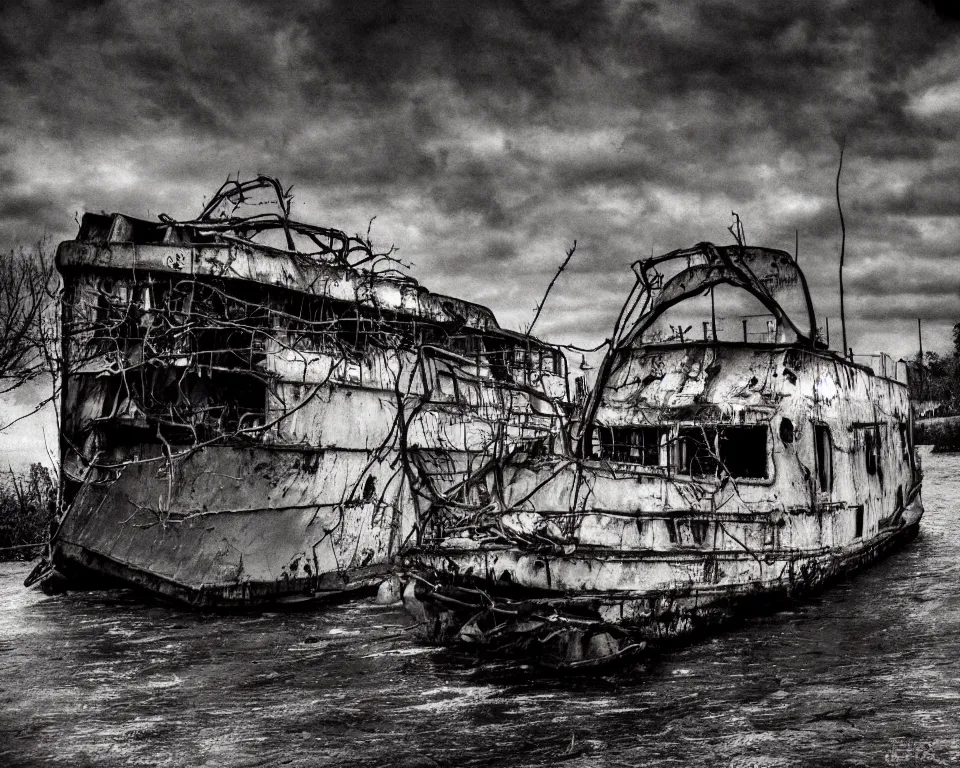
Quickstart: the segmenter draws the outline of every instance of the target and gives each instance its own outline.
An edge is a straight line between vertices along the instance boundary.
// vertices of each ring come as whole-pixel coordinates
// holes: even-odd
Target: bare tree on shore
[[[43,241],[30,248],[22,247],[0,254],[0,395],[7,394],[29,383],[49,382],[50,388],[30,413],[34,413],[55,398],[58,392],[61,361],[58,306],[60,283],[55,267],[52,253]],[[6,419],[0,418],[0,430],[11,424]]]

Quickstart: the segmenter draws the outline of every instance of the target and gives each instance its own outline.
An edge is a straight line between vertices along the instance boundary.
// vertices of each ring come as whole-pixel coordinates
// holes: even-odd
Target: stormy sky
[[[0,243],[7,247],[48,236],[54,241],[74,235],[74,215],[89,209],[191,217],[228,174],[268,173],[295,187],[297,217],[356,232],[377,216],[372,234],[414,264],[413,274],[432,287],[491,304],[508,326],[530,321],[533,305],[574,237],[580,249],[543,318],[541,332],[556,338],[605,336],[635,258],[708,239],[728,243],[732,209],[743,217],[750,242],[793,249],[796,229],[821,312],[836,315],[836,270],[840,233],[833,188],[841,139],[847,142],[842,190],[848,226],[850,314],[854,347],[912,351],[916,316],[928,320],[932,346],[957,317],[960,271],[954,268],[960,188],[960,28],[931,5],[914,2],[740,2],[589,2],[5,3],[2,18]]]
[[[846,141],[841,189],[847,228],[845,285],[850,343],[858,353],[883,349],[899,356],[916,352],[916,318],[923,317],[926,348],[947,350],[950,326],[960,319],[960,25],[943,4],[918,0],[732,2],[648,2],[588,0],[221,2],[21,2],[5,0],[0,11],[0,244],[5,250],[46,236],[52,243],[75,235],[75,215],[88,210],[190,218],[228,175],[272,174],[294,188],[296,218],[358,233],[374,215],[373,239],[394,245],[427,287],[490,305],[507,328],[530,323],[536,303],[574,238],[580,244],[570,268],[557,284],[536,330],[549,340],[597,343],[605,337],[632,280],[629,264],[637,258],[706,240],[730,244],[731,210],[741,214],[749,243],[793,250],[795,233],[819,313],[836,319],[840,226],[833,192],[841,141]]]

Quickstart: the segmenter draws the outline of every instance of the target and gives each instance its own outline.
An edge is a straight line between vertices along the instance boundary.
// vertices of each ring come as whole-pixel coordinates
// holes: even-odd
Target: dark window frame
[[[602,459],[614,462],[649,467],[661,467],[661,447],[668,429],[656,426],[622,426],[614,427],[595,425],[593,432],[593,453]]]
[[[814,422],[813,426],[814,438],[814,449],[818,489],[820,493],[831,493],[833,489],[834,472],[833,461],[833,449],[834,443],[829,426],[823,423]]]
[[[735,480],[750,481],[768,481],[770,477],[770,432],[768,424],[731,425],[723,424],[679,427],[675,444],[672,464],[678,474],[700,477],[719,476],[725,473]],[[747,453],[746,458],[740,452]]]

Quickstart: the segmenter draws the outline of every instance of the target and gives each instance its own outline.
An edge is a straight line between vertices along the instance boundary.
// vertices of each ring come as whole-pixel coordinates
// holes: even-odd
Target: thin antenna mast
[[[840,199],[840,177],[842,169],[843,157],[845,142],[845,137],[841,143],[840,157],[836,180],[836,196],[842,232],[841,249],[839,267],[839,280],[840,308],[843,350],[844,357],[849,354],[848,350],[845,318],[844,301],[843,270],[845,254],[845,226]]]

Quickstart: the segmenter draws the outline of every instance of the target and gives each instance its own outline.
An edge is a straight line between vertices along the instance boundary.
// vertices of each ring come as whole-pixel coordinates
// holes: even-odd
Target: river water
[[[98,592],[49,597],[20,587],[29,565],[0,563],[0,766],[462,766],[928,766],[960,764],[960,460],[960,455],[932,455],[926,448],[924,498],[927,510],[918,539],[899,553],[815,599],[741,625],[637,667],[598,677],[545,679],[523,666],[475,666],[463,656],[417,645],[404,629],[410,622],[402,609],[356,601],[312,613],[212,616],[144,602],[129,592]]]

